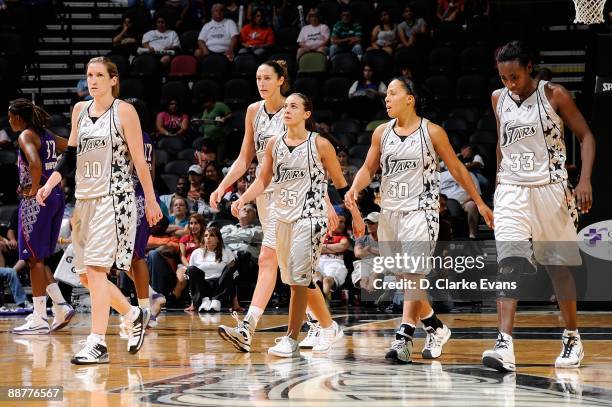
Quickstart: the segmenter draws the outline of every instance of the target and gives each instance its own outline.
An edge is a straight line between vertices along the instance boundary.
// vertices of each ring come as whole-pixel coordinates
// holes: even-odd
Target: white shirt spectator
[[[440,175],[440,193],[446,195],[449,199],[453,199],[457,201],[462,205],[466,202],[472,200],[468,193],[464,190],[452,176],[450,171],[443,171]],[[473,182],[475,185],[479,194],[481,194],[480,187],[478,181],[476,177],[473,173],[469,172]]]
[[[304,43],[306,48],[311,49],[315,49],[327,45],[329,41],[330,35],[330,30],[328,26],[324,24],[319,24],[318,26],[308,25],[304,26],[301,30],[298,37],[297,42],[300,43]]]
[[[203,41],[211,52],[218,53],[223,53],[229,50],[232,37],[238,35],[238,30],[235,22],[230,19],[224,19],[219,22],[212,20],[204,25],[197,39]]]
[[[421,18],[417,18],[415,22],[411,25],[409,25],[406,21],[402,21],[398,26],[398,29],[403,31],[407,40],[409,40],[413,33],[417,32],[421,32],[426,25],[425,19]]]
[[[217,262],[213,251],[209,251],[202,248],[195,249],[192,253],[189,262],[189,266],[194,266],[201,270],[205,273],[205,278],[206,280],[215,278],[216,279],[220,277],[225,267],[233,261],[235,260],[235,256],[230,249],[224,247],[222,254],[222,258],[221,262]]]
[[[145,33],[142,40],[143,45],[147,43],[156,51],[162,51],[168,48],[180,47],[180,43],[179,38],[176,32],[172,30],[168,30],[162,33],[157,30],[152,30]]]
[[[240,252],[238,251],[248,252],[254,259],[258,259],[263,237],[263,231],[261,226],[257,225],[250,225],[246,227],[242,227],[238,224],[234,225],[227,225],[221,228],[220,232],[227,247],[228,247],[234,252]]]

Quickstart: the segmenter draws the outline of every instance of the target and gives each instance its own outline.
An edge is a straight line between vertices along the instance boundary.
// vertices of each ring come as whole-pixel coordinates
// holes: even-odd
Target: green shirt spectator
[[[203,133],[204,140],[209,140],[215,142],[219,141],[224,134],[222,126],[232,115],[231,109],[225,104],[223,102],[215,101],[213,97],[209,96],[205,96],[203,102],[203,111],[201,117],[204,122],[200,127],[200,132]]]

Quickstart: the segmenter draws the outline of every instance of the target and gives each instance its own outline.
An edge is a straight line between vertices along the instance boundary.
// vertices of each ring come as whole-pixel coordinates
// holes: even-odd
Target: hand
[[[209,205],[215,210],[219,210],[218,207],[219,202],[223,199],[224,191],[218,188],[216,190],[212,192],[209,198]]]
[[[23,198],[31,198],[36,197],[39,187],[37,186],[30,186],[26,188],[21,190],[21,194]]]
[[[52,189],[47,187],[47,185],[46,184],[39,188],[36,194],[36,199],[39,205],[42,206],[46,206],[44,203],[45,199],[49,196]]]
[[[163,217],[161,209],[159,205],[155,199],[147,199],[145,202],[145,209],[147,221],[150,227],[155,226]]]
[[[329,231],[333,231],[337,228],[339,223],[339,219],[334,207],[330,205],[327,209],[328,229]]]
[[[225,56],[227,57],[230,62],[233,61],[234,57],[234,54],[232,50],[229,50],[225,52]]]
[[[359,219],[353,218],[352,224],[352,228],[355,239],[361,237],[365,235],[365,230],[366,228],[365,223],[361,217]]]
[[[7,243],[8,247],[12,250],[16,250],[18,246],[18,242],[15,240],[8,240]]]
[[[484,219],[487,225],[492,229],[494,229],[494,219],[492,210],[483,202],[484,203],[479,204],[478,207],[479,212]]]
[[[580,180],[574,192],[574,195],[576,199],[576,205],[581,214],[588,213],[592,206],[592,187],[590,181],[584,181]]]
[[[239,199],[235,201],[234,201],[231,206],[231,212],[234,217],[238,218],[239,216],[240,209],[244,206],[245,203],[241,200],[243,199]]]
[[[346,192],[344,200],[346,206],[349,210],[352,209],[356,208],[356,204],[358,197],[358,193],[355,189],[351,188]]]

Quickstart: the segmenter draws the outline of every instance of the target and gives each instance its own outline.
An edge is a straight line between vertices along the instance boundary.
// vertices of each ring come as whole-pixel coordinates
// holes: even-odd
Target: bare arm
[[[322,137],[316,137],[316,143],[320,158],[323,165],[334,185],[338,189],[346,187],[347,183],[342,172],[342,170],[336,155],[335,150],[331,143],[326,139]]]
[[[364,163],[355,176],[353,183],[346,195],[345,200],[348,209],[355,205],[358,193],[369,185],[373,177],[376,173],[380,165],[380,154],[381,156],[380,146],[381,140],[386,124],[382,124],[377,127],[372,136],[371,145],[369,149]]]
[[[497,107],[498,101],[502,91],[502,89],[498,89],[493,92],[491,98],[493,110],[495,116],[496,122],[496,132],[497,136],[496,155],[496,159],[497,163],[496,168],[496,185],[497,183],[498,174],[502,159],[502,155],[500,145],[500,136],[499,132],[500,128],[499,122],[499,118],[497,114]]]
[[[29,197],[35,196],[39,187],[42,174],[42,163],[38,151],[40,148],[40,139],[31,130],[27,129],[22,132],[18,138],[18,141],[20,148],[25,155],[28,162],[29,169],[31,176],[31,189],[22,192],[24,196]]]
[[[449,141],[446,133],[443,128],[432,123],[428,123],[428,129],[432,143],[436,152],[445,163],[448,169],[453,177],[469,195],[476,204],[480,212],[489,226],[493,228],[493,215],[491,211],[484,202],[479,194],[471,176],[465,166],[458,159]]]
[[[89,102],[79,102],[74,106],[71,121],[71,133],[68,142],[68,146],[76,148],[78,140],[78,119],[84,106]],[[44,201],[52,189],[61,182],[62,177],[60,173],[56,171],[54,171],[46,182],[37,195],[37,200],[39,204],[44,205]]]
[[[232,214],[236,217],[238,217],[238,213],[241,207],[245,204],[252,201],[264,191],[271,182],[273,174],[273,159],[272,152],[276,137],[271,137],[266,147],[265,154],[260,173],[241,197],[232,204]]]
[[[126,140],[133,164],[143,189],[145,197],[145,209],[147,213],[147,219],[151,227],[162,218],[161,210],[156,200],[150,172],[145,159],[142,138],[142,131],[137,113],[134,107],[127,103],[120,103],[118,107],[118,114],[123,127],[124,136]]]
[[[585,213],[589,211],[592,205],[592,192],[591,181],[592,169],[595,157],[595,140],[591,130],[583,116],[577,107],[570,93],[561,85],[548,83],[546,91],[547,95],[552,92],[552,98],[553,105],[557,107],[560,116],[573,133],[580,143],[581,163],[580,179],[576,187],[575,194],[577,201],[577,205],[581,212]]]
[[[347,238],[343,238],[340,242],[333,244],[324,244],[322,249],[322,253],[331,254],[343,253],[344,252],[350,247],[350,243]]]
[[[157,115],[156,120],[156,129],[159,135],[162,136],[168,136],[170,135],[168,131],[164,128],[163,124],[163,120],[161,114],[161,113]]]
[[[179,136],[187,135],[186,134],[189,129],[189,120],[187,115],[183,115],[182,121],[181,122],[181,126],[179,130],[176,135]]]
[[[230,168],[228,172],[222,180],[216,190],[210,195],[209,204],[214,209],[218,209],[218,202],[222,199],[224,192],[229,186],[233,184],[244,174],[245,174],[255,155],[255,150],[253,124],[258,105],[257,103],[253,103],[248,107],[245,118],[245,131],[241,148],[239,155]]]
[[[198,40],[198,47],[204,55],[208,55],[210,52],[207,47],[204,41],[200,40]]]

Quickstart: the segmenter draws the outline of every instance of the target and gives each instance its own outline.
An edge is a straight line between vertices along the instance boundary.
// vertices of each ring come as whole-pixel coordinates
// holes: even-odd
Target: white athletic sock
[[[252,328],[253,330],[256,327],[258,322],[264,311],[264,310],[256,306],[250,305],[244,320],[247,321]]]
[[[512,341],[512,336],[500,331],[501,334],[503,339],[507,341],[513,342]]]
[[[138,301],[139,307],[142,308],[150,308],[150,302],[149,298],[145,298],[143,299],[139,298]]]
[[[47,317],[46,308],[46,296],[40,296],[38,297],[33,297],[34,312],[40,317],[44,319],[48,318]]]
[[[126,319],[131,322],[135,321],[136,320],[138,316],[140,311],[139,307],[133,306],[131,306],[131,309],[127,313],[123,315],[124,319]]]
[[[579,336],[579,334],[578,329],[574,330],[571,330],[565,329],[563,335],[574,336]]]
[[[151,297],[156,294],[158,293],[149,285],[149,297]]]
[[[101,335],[93,333],[90,333],[90,334],[87,339],[99,344],[101,344],[104,346],[106,346],[105,339],[105,335]]]
[[[59,304],[64,303],[66,302],[57,283],[51,283],[53,284],[49,284],[46,288],[46,291],[49,296],[56,305]]]

